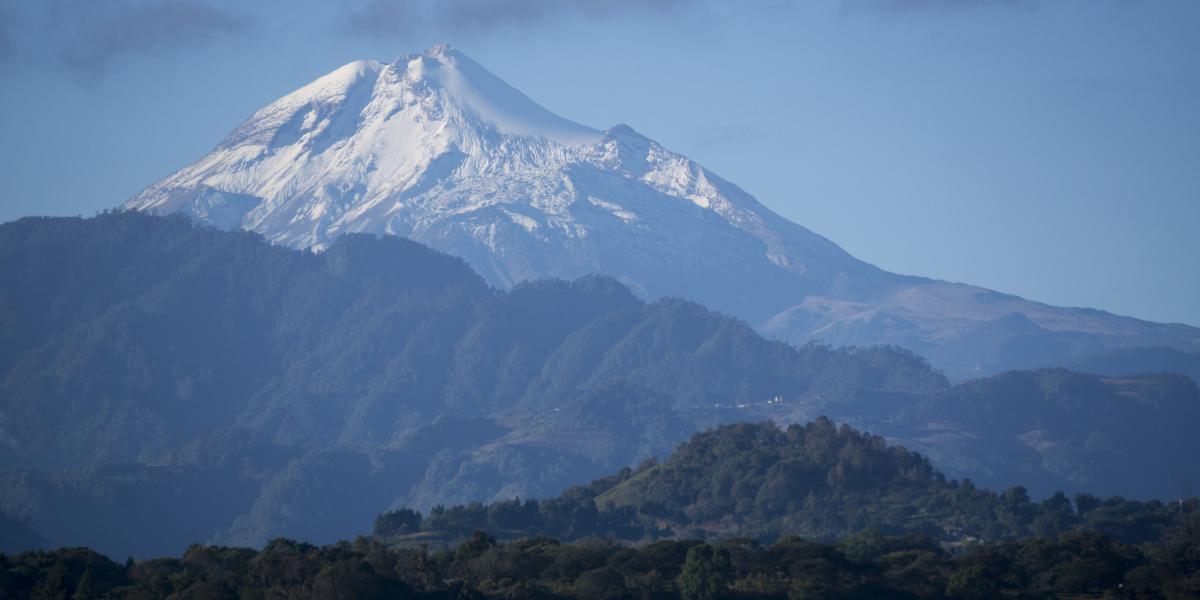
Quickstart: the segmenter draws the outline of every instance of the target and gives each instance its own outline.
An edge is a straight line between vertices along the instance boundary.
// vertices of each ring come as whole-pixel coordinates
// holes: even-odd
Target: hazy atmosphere
[[[0,598],[417,598],[426,600],[1175,599],[1200,599],[1200,109],[1200,2],[1156,0],[363,0],[357,2],[178,0],[0,2],[0,258]]]
[[[1200,110],[1200,4],[1186,0],[832,0],[824,2],[677,0],[586,2],[463,0],[437,2],[372,0],[358,3],[174,1],[52,1],[0,3],[0,159],[9,192],[0,207],[0,221],[27,215],[86,215],[119,205],[145,185],[205,155],[223,135],[267,102],[347,62],[365,57],[387,62],[439,42],[451,43],[554,113],[602,130],[622,122],[736,183],[773,210],[831,239],[857,257],[886,269],[984,286],[1052,304],[1094,307],[1151,320],[1200,325]]]

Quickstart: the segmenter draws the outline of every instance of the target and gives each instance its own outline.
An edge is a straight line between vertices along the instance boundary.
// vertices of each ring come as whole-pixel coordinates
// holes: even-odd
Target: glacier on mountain
[[[1026,345],[1058,349],[1036,357],[1042,363],[1105,348],[1154,345],[1199,349],[1200,335],[1193,327],[1149,323],[1096,311],[1052,307],[974,287],[888,273],[853,257],[832,242],[774,213],[738,187],[622,124],[601,132],[551,113],[453,47],[437,47],[387,63],[356,60],[260,109],[201,160],[155,183],[127,201],[123,208],[158,213],[181,212],[218,227],[251,229],[275,243],[321,251],[338,235],[354,232],[405,236],[465,259],[495,286],[510,287],[524,280],[546,277],[571,278],[596,271],[614,276],[644,296],[673,295],[692,298],[745,319],[767,333],[799,343],[815,340],[858,344],[891,343],[916,349],[952,375],[964,376],[1024,365]],[[1023,317],[1022,327],[1006,327],[1014,315]]]

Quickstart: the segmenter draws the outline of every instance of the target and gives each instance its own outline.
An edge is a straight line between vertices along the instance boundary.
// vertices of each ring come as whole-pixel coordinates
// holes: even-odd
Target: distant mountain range
[[[896,344],[920,353],[951,377],[961,379],[1012,369],[1063,364],[1114,349],[1162,347],[1191,352],[1200,351],[1200,329],[1183,325],[1158,324],[1087,309],[1054,307],[973,286],[889,273],[853,257],[832,242],[776,214],[735,185],[621,124],[601,132],[552,114],[454,48],[438,45],[424,54],[405,56],[391,63],[353,62],[269,104],[235,129],[208,156],[144,189],[123,207],[153,213],[183,212],[204,223],[259,232],[272,242],[298,248],[327,249],[340,234],[359,232],[404,236],[466,260],[492,285],[507,289],[524,280],[598,273],[613,276],[644,298],[679,295],[742,318],[764,334],[801,345],[813,340],[856,345]]]
[[[837,349],[818,345],[794,346],[765,339],[742,322],[683,300],[644,302],[611,277],[535,281],[496,291],[460,260],[395,236],[340,236],[319,254],[270,245],[257,235],[197,226],[187,219],[118,212],[91,218],[29,218],[0,226],[0,532],[5,540],[41,539],[49,545],[90,545],[116,557],[175,553],[197,540],[256,545],[278,535],[324,543],[368,530],[374,517],[389,508],[550,497],[567,487],[667,453],[693,433],[721,423],[770,419],[789,424],[827,414],[928,454],[947,475],[997,489],[1023,483],[1036,498],[1059,490],[1138,498],[1178,499],[1200,475],[1194,423],[1200,422],[1200,392],[1189,378],[1175,375],[1098,376],[1051,370],[1016,372],[954,385],[913,354],[894,348]]]

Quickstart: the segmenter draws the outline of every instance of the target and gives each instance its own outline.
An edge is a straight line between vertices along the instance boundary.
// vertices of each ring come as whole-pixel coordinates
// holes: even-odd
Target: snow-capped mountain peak
[[[600,136],[600,132],[558,116],[545,109],[462,53],[447,45],[436,45],[425,54],[401,58],[406,76],[412,81],[440,88],[448,99],[461,108],[469,110],[502,133],[548,139],[565,145],[593,144]]]
[[[202,160],[152,185],[127,203],[126,208],[159,212],[182,211],[218,226],[252,228],[278,243],[321,249],[335,236],[350,231],[403,234],[434,245],[448,236],[496,253],[496,224],[476,222],[494,217],[523,231],[528,243],[547,243],[560,237],[582,245],[579,264],[549,274],[570,275],[597,269],[597,252],[586,239],[592,230],[614,226],[649,226],[688,205],[714,212],[727,224],[766,243],[775,264],[802,265],[806,261],[788,259],[777,238],[766,229],[761,206],[742,191],[622,124],[602,132],[553,114],[454,48],[440,44],[423,53],[405,56],[393,62],[358,61],[347,64],[257,111]],[[520,266],[482,268],[492,281],[504,286],[539,273]],[[669,229],[685,228],[690,216],[661,225]],[[600,206],[606,216],[590,214]]]
[[[553,114],[485,69],[466,55],[447,45],[437,45],[424,54],[410,54],[390,63],[368,60],[360,60],[349,63],[268,105],[231,134],[222,146],[230,146],[245,142],[255,132],[273,132],[300,114],[305,121],[300,125],[315,125],[323,110],[363,108],[354,101],[368,99],[380,108],[395,110],[421,107],[431,112],[425,116],[436,118],[439,111],[450,110],[476,126],[494,128],[498,133],[543,138],[567,145],[593,142],[600,137],[600,132]],[[297,113],[302,108],[309,108],[309,112]]]
[[[599,131],[553,114],[456,49],[437,45],[424,53],[405,56],[390,63],[356,60],[265,106],[236,128],[209,155],[152,185],[126,202],[125,208],[159,213],[182,212],[208,224],[257,231],[275,243],[320,250],[344,232],[403,235],[465,259],[495,286],[510,286],[527,279],[603,273],[615,276],[645,296],[688,296],[761,325],[763,330],[799,342],[815,339],[862,344],[899,343],[937,358],[940,351],[958,372],[1005,353],[973,340],[986,324],[1018,312],[1059,343],[1084,349],[1141,344],[1193,348],[1200,346],[1196,332],[1090,312],[1048,307],[1011,297],[999,303],[988,290],[887,273],[855,258],[830,241],[773,213],[740,188],[623,124]]]

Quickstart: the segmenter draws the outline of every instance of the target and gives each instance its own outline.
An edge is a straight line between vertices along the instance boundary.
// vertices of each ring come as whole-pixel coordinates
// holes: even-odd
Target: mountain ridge
[[[410,54],[393,62],[353,61],[268,105],[233,130],[207,157],[151,185],[127,201],[122,208],[157,213],[181,212],[208,224],[257,231],[274,243],[321,250],[340,234],[359,232],[405,236],[467,260],[489,283],[506,289],[526,280],[554,277],[570,279],[590,273],[610,274],[648,300],[663,295],[686,297],[746,320],[767,335],[802,345],[810,341],[855,345],[894,344],[918,352],[956,379],[1077,360],[1090,354],[1136,346],[1200,351],[1200,330],[1185,325],[1153,323],[1098,311],[1054,307],[968,285],[886,272],[850,255],[831,241],[772,212],[751,195],[702,166],[621,124],[602,131],[556,116],[453,47],[436,45],[424,54]],[[1004,320],[1014,313],[1026,317],[1034,327],[1011,329]]]
[[[90,218],[32,218],[0,225],[0,481],[0,510],[54,545],[92,545],[118,556],[176,551],[197,540],[256,545],[278,535],[328,542],[366,529],[372,517],[391,506],[426,510],[435,505],[551,496],[572,485],[664,453],[692,432],[726,422],[771,419],[792,424],[828,415],[929,455],[948,474],[995,488],[1021,483],[1035,496],[1058,490],[1173,499],[1197,478],[1190,424],[1200,421],[1200,389],[1182,376],[1109,377],[1053,371],[1018,372],[953,386],[918,356],[895,348],[798,347],[762,338],[743,322],[678,298],[646,303],[610,276],[523,283],[508,291],[492,288],[462,260],[395,236],[343,235],[321,254],[270,245],[258,233],[221,231],[184,218],[117,212]]]
[[[568,541],[598,537],[638,543],[671,538],[725,539],[742,537],[767,542],[789,535],[828,543],[868,531],[890,535],[921,535],[946,544],[1032,537],[1055,537],[1080,527],[1133,544],[1155,542],[1171,527],[1186,522],[1200,505],[1195,499],[1173,503],[1128,500],[1119,496],[1104,499],[1085,492],[1074,495],[1074,503],[1061,491],[1035,502],[1020,484],[1001,491],[977,487],[970,479],[950,480],[932,466],[926,456],[820,416],[812,422],[780,426],[771,421],[731,423],[696,433],[665,456],[568,489],[556,497],[435,507],[425,515],[407,508],[383,514],[376,521],[374,535],[399,543],[425,543],[467,538],[473,531],[485,531],[500,538],[514,539],[547,536]]]

